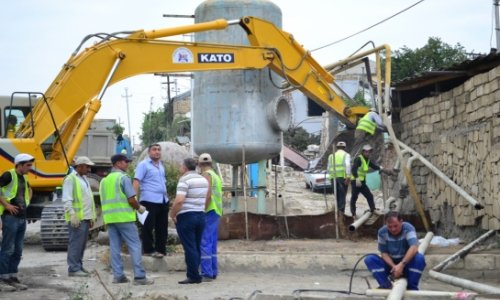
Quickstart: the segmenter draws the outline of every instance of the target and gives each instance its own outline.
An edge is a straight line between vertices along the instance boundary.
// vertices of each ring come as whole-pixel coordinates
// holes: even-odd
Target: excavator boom
[[[4,139],[0,141],[3,150],[0,165],[3,170],[11,168],[13,159],[17,153],[26,152],[32,153],[36,159],[30,182],[34,188],[54,187],[60,185],[68,166],[68,162],[73,158],[90,124],[101,105],[101,99],[107,87],[126,78],[141,74],[227,70],[260,69],[267,67],[281,76],[292,86],[300,90],[326,109],[335,113],[347,126],[354,126],[358,117],[354,112],[364,114],[367,108],[349,108],[330,86],[334,81],[333,76],[314,60],[308,51],[298,44],[289,33],[284,32],[269,22],[253,17],[245,17],[234,21],[219,20],[174,28],[146,31],[137,31],[124,38],[109,39],[85,49],[79,53],[71,56],[46,92],[44,101],[38,101],[32,111],[17,131],[14,139]],[[250,46],[168,41],[160,38],[186,33],[222,29],[238,23],[248,35]],[[42,146],[53,140],[49,154]]]

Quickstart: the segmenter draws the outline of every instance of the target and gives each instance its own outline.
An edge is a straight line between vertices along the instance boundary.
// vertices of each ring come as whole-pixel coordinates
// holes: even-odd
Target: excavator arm
[[[266,21],[252,17],[245,17],[234,21],[219,20],[180,27],[148,31],[137,31],[124,38],[109,39],[85,49],[68,60],[46,92],[44,101],[38,101],[29,115],[16,133],[16,138],[8,141],[17,151],[34,153],[37,162],[34,174],[41,177],[30,181],[33,187],[59,186],[70,159],[74,157],[85,134],[101,105],[101,99],[107,87],[115,83],[135,75],[157,73],[249,69],[261,69],[268,67],[281,76],[291,85],[300,90],[327,110],[332,111],[348,126],[355,125],[358,115],[366,113],[367,108],[349,108],[330,86],[334,79],[307,51],[294,40],[292,35],[283,31]],[[248,36],[251,46],[167,41],[159,38],[201,31],[223,29],[230,25],[240,24]],[[53,137],[55,137],[50,155],[47,157],[41,146]],[[2,159],[0,165],[4,170],[5,163]]]

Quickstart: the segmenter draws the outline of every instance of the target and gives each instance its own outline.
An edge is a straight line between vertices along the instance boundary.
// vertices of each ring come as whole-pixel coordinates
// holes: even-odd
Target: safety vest
[[[115,223],[136,222],[136,214],[128,202],[127,197],[121,189],[121,180],[126,174],[119,172],[112,172],[101,181],[99,191],[101,200],[103,219],[105,224]]]
[[[11,175],[11,182],[7,185],[1,188],[2,194],[8,203],[10,203],[12,199],[16,197],[18,189],[18,177],[16,172],[14,168],[9,171]],[[28,184],[28,179],[26,175],[23,175],[25,183],[25,190],[24,195],[25,199],[26,207],[29,205],[30,201],[29,189]],[[0,205],[0,215],[2,215],[5,209],[4,205]]]
[[[371,121],[369,117],[370,113],[367,113],[360,119],[358,124],[356,128],[357,130],[361,130],[366,132],[371,135],[373,135],[374,134],[377,127],[377,125],[375,122]]]
[[[74,210],[79,220],[83,220],[84,218],[83,199],[83,195],[79,178],[77,177],[75,171],[65,177],[72,181],[73,191],[72,200],[73,198],[72,205]],[[93,195],[91,192],[92,202],[91,200],[92,206],[92,220],[96,219],[96,215]],[[65,220],[70,222],[70,213],[65,211]]]
[[[346,176],[346,171],[344,162],[345,160],[346,152],[343,150],[338,150],[335,154],[331,154],[329,157],[329,170],[328,177],[329,179],[338,178],[345,178]],[[335,177],[334,175],[335,172]]]
[[[206,212],[213,210],[218,214],[216,215],[222,216],[223,212],[222,203],[222,182],[219,176],[212,170],[208,170],[207,172],[211,177],[211,201],[209,206],[207,207]]]
[[[358,167],[357,171],[358,177],[356,177],[362,181],[364,181],[369,169],[369,160],[365,160],[365,159],[361,154],[359,157],[361,161],[361,165]],[[357,179],[353,176],[355,175],[352,175],[352,179]]]

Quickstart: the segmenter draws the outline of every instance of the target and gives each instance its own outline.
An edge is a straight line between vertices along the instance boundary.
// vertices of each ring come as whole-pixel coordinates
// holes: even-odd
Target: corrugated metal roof
[[[487,55],[480,56],[474,59],[464,61],[464,62],[450,66],[450,67],[434,71],[424,72],[413,77],[406,78],[392,84],[396,91],[404,91],[421,88],[454,79],[453,80],[461,78],[462,80],[458,85],[477,74],[487,72],[500,64],[500,53],[493,52]]]

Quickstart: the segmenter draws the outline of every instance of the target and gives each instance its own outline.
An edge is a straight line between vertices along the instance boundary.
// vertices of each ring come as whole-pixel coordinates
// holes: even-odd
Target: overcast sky
[[[191,15],[202,1],[194,0],[139,0],[20,0],[4,2],[0,11],[1,26],[0,33],[0,95],[9,95],[14,91],[29,91],[44,92],[48,87],[84,36],[91,33],[168,27],[192,23],[193,19],[179,19],[163,18],[162,14],[176,14]],[[336,45],[311,53],[323,65],[343,59],[371,39],[377,45],[387,43],[395,50],[403,46],[414,48],[423,46],[429,37],[438,37],[452,46],[459,42],[467,51],[486,53],[497,43],[491,40],[493,21],[492,0],[426,0],[408,11],[372,29]],[[367,27],[413,4],[417,0],[309,0],[305,1],[273,0],[281,8],[283,17],[283,29],[293,34],[297,41],[307,49],[314,49],[342,38]],[[128,132],[124,95],[126,86],[130,94],[131,130],[136,142],[144,113],[149,110],[152,98],[153,109],[160,107],[167,95],[161,84],[164,79],[148,75],[142,75],[119,83],[110,88],[105,95],[99,118],[119,118]],[[182,92],[189,87],[188,82],[180,81],[178,87]]]

